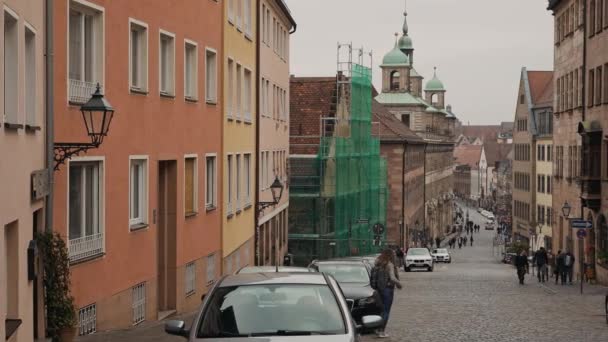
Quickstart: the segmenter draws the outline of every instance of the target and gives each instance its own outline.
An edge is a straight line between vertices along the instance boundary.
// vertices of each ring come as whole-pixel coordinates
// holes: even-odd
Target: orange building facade
[[[72,290],[78,312],[79,334],[84,335],[97,331],[125,328],[147,320],[157,320],[173,313],[196,310],[200,303],[200,298],[221,274],[221,235],[222,133],[222,2],[206,0],[154,1],[140,1],[78,0],[56,0],[54,9],[55,135],[55,142],[88,142],[79,108],[89,98],[97,83],[116,111],[108,134],[100,148],[70,159],[54,174],[54,229],[66,238],[70,254]]]

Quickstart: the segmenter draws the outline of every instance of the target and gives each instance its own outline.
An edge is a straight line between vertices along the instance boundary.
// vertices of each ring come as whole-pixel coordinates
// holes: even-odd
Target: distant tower
[[[446,90],[442,82],[438,79],[437,74],[437,69],[435,66],[434,71],[434,78],[427,82],[425,89],[426,101],[434,107],[441,110],[445,108],[445,96]]]
[[[384,56],[382,63],[380,66],[382,70],[382,93],[397,92],[407,92],[410,88],[410,70],[411,70],[409,58],[398,47],[398,41],[396,41],[393,49]],[[395,34],[397,39],[398,34]]]
[[[413,66],[414,60],[414,51],[412,39],[408,36],[409,28],[407,22],[407,0],[406,1],[406,7],[404,13],[404,22],[402,30],[404,35],[399,39],[398,44],[399,48],[402,52],[408,56],[411,65]]]

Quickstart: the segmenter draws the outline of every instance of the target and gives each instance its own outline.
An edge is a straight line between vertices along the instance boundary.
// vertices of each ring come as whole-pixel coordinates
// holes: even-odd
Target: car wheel
[[[410,267],[405,267],[405,272],[410,272],[411,271]]]
[[[433,267],[429,267],[428,270],[428,272],[433,272],[434,267],[433,269]]]

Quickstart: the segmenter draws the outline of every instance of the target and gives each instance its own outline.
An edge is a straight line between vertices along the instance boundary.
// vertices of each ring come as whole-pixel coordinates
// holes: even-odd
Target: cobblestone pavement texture
[[[485,231],[482,224],[482,232],[474,234],[475,240],[474,245],[452,250],[453,263],[436,265],[434,272],[413,272],[400,274],[404,287],[402,291],[397,291],[387,331],[391,337],[383,341],[423,341],[442,342],[459,341],[474,342],[478,341],[507,342],[515,341],[538,342],[608,342],[608,330],[603,311],[604,295],[608,292],[608,288],[597,286],[585,286],[585,295],[581,296],[577,284],[570,286],[555,285],[552,281],[542,286],[532,275],[527,275],[525,285],[519,286],[514,267],[500,263],[498,255],[493,253],[492,241],[495,231]],[[181,338],[164,335],[162,322],[149,322],[130,330],[106,333],[98,333],[78,340],[83,342],[164,341],[185,341]],[[474,210],[470,209],[471,218],[477,223],[483,223],[482,217]],[[376,336],[364,336],[363,342],[377,341]],[[191,322],[193,314],[181,317]]]

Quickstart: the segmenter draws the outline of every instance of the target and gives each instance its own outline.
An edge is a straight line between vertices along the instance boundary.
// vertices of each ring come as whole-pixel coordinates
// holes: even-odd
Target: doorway
[[[159,320],[165,317],[176,309],[176,237],[177,219],[177,162],[173,160],[171,161],[159,161],[158,178],[158,241],[157,240],[158,256],[157,264],[158,270],[158,302]]]

